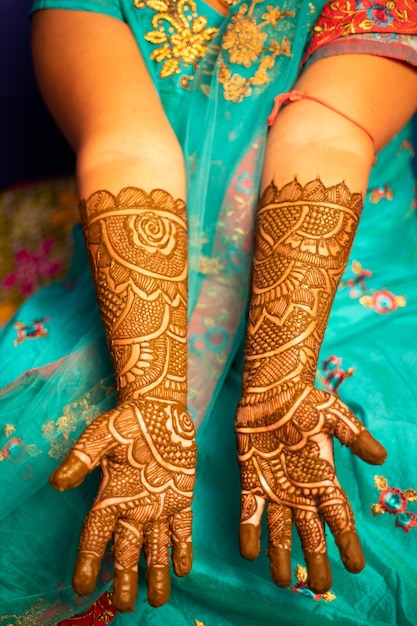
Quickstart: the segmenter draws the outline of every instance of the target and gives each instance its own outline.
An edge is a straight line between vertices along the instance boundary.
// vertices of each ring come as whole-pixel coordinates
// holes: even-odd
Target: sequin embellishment
[[[181,76],[180,85],[186,88],[207,51],[209,44],[218,32],[218,28],[208,26],[208,19],[204,16],[198,15],[196,3],[192,0],[135,0],[134,5],[139,9],[147,8],[153,10],[154,14],[151,21],[153,29],[145,34],[145,40],[156,46],[151,53],[150,58],[160,65],[160,78],[166,78],[177,74]]]

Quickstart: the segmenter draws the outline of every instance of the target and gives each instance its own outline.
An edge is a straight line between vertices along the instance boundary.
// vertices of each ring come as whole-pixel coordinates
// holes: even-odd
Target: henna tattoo
[[[148,524],[145,528],[145,550],[148,566],[169,567],[169,557],[168,550],[171,545],[170,531],[167,519],[160,518],[158,521]]]
[[[350,192],[344,183],[326,188],[318,178],[303,187],[296,180],[278,190],[273,182],[262,195],[256,225],[251,298],[245,352],[242,395],[237,411],[236,424],[237,444],[243,497],[241,523],[249,523],[252,494],[261,495],[270,502],[267,519],[270,536],[268,550],[271,556],[271,572],[277,584],[288,584],[288,555],[291,548],[291,532],[292,518],[297,528],[307,559],[313,570],[321,567],[325,574],[323,579],[317,571],[312,576],[317,587],[328,586],[326,547],[323,519],[327,522],[335,536],[354,532],[353,515],[345,495],[338,485],[333,463],[332,436],[336,436],[346,445],[353,446],[365,429],[359,420],[335,397],[314,388],[318,356],[336,289],[346,265],[362,208],[362,195]],[[375,443],[372,454],[382,462],[381,445]],[[355,547],[359,563],[360,546]]]
[[[191,504],[195,480],[196,450],[194,426],[187,412],[186,382],[187,356],[187,235],[185,203],[158,189],[148,194],[137,188],[126,188],[116,197],[104,190],[96,193],[80,206],[85,237],[99,305],[114,367],[119,403],[116,408],[98,417],[83,433],[51,480],[58,489],[79,485],[87,472],[100,464],[102,477],[96,500],[84,523],[73,583],[79,593],[88,593],[93,590],[100,562],[108,542],[114,534],[115,577],[113,602],[120,611],[132,610],[137,592],[137,565],[143,544],[148,562],[148,600],[156,607],[168,600],[170,587],[168,569],[172,532],[180,546],[172,556],[176,572],[184,576],[191,568],[192,549],[180,545],[184,539],[191,545]]]
[[[279,191],[273,183],[265,190],[260,203],[255,234],[255,252],[253,264],[252,293],[245,352],[244,393],[240,406],[258,405],[283,394],[280,405],[293,394],[297,384],[313,385],[317,364],[318,351],[322,341],[330,309],[338,283],[344,270],[359,219],[362,203],[361,194],[351,194],[343,183],[327,189],[318,179],[302,187],[296,180]]]
[[[257,504],[256,499],[253,493],[249,492],[250,493],[242,492],[241,499],[241,522],[250,520],[256,512],[257,508]]]
[[[73,448],[73,452],[91,460],[89,470],[94,466],[93,458],[100,459],[105,450],[106,460],[101,462],[103,478],[96,501],[86,520],[80,542],[80,552],[89,552],[101,557],[115,529],[117,520],[117,538],[116,561],[122,566],[127,554],[133,550],[131,561],[137,563],[142,542],[141,535],[143,525],[177,514],[190,506],[195,479],[196,449],[194,438],[194,427],[191,421],[184,422],[172,421],[172,415],[178,411],[162,401],[139,399],[134,402],[122,404],[117,408],[100,416],[83,434]]]
[[[129,520],[119,519],[115,536],[115,565],[126,570],[137,570],[139,556],[143,541],[143,529],[141,525]]]
[[[181,542],[185,542],[189,541],[191,537],[192,519],[193,515],[191,509],[190,509],[177,513],[172,516],[170,521],[172,530],[172,537],[174,541]]]
[[[286,507],[278,506],[274,503],[270,503],[268,506],[267,515],[267,522],[268,526],[271,530],[269,534],[268,549],[275,547],[283,549],[290,550],[292,543],[292,521],[291,510]]]
[[[121,401],[140,395],[152,393],[158,397],[185,402],[187,357],[186,340],[187,316],[187,233],[185,204],[161,190],[155,190],[148,194],[137,188],[126,188],[116,197],[105,191],[96,192],[80,206],[86,241],[100,308],[114,366],[119,397]]]

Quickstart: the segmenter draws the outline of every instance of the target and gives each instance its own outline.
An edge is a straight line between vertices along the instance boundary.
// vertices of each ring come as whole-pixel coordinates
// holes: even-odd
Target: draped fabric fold
[[[350,625],[399,623],[410,626],[415,622],[417,593],[412,556],[415,537],[413,500],[398,495],[417,488],[411,453],[417,443],[414,409],[417,400],[415,339],[417,328],[417,220],[415,212],[412,134],[409,126],[380,154],[372,175],[357,239],[336,299],[319,361],[318,385],[339,395],[390,451],[384,471],[388,483],[374,482],[373,471],[342,450],[336,450],[338,474],[351,499],[368,562],[365,572],[354,578],[342,570],[334,546],[329,546],[335,585],[328,597],[314,597],[306,587],[302,567],[295,570],[291,591],[274,587],[264,556],[255,563],[243,562],[237,551],[239,485],[233,430],[234,414],[240,391],[241,356],[250,269],[253,227],[268,118],[276,95],[290,90],[297,75],[310,34],[325,1],[283,0],[279,3],[256,0],[236,3],[226,18],[200,0],[36,0],[34,9],[55,7],[101,12],[128,23],[146,60],[168,116],[182,146],[187,167],[190,277],[189,340],[189,410],[198,429],[199,458],[195,504],[195,565],[189,578],[174,580],[170,604],[156,610],[146,604],[142,565],[136,614],[116,615],[113,625],[241,626],[312,623]],[[75,227],[72,265],[67,275],[32,294],[1,332],[0,411],[1,547],[0,626],[50,626],[86,611],[112,586],[111,545],[95,593],[83,598],[72,592],[71,578],[82,520],[93,499],[98,477],[92,475],[81,488],[62,494],[51,489],[47,478],[89,422],[115,404],[114,381],[79,227]],[[387,515],[371,515],[370,507],[378,502]],[[301,550],[294,546],[294,565],[303,564]],[[394,492],[402,505],[395,508]]]

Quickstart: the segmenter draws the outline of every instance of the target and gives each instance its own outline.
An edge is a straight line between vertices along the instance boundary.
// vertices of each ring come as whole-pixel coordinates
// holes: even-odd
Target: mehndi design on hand
[[[148,601],[157,607],[169,600],[169,550],[172,544],[173,569],[178,576],[186,575],[191,569],[192,555],[191,533],[192,513],[190,508],[195,480],[196,453],[195,430],[186,408],[187,330],[187,234],[185,204],[159,189],[148,194],[136,188],[125,188],[116,198],[108,192],[97,192],[81,205],[82,220],[99,304],[114,366],[119,403],[115,409],[98,417],[85,431],[51,479],[52,485],[61,490],[77,486],[94,467],[101,464],[102,478],[97,498],[84,524],[73,581],[74,588],[82,595],[93,591],[106,545],[114,534],[115,572],[113,602],[120,611],[133,610],[137,591],[137,575],[140,550],[144,547],[147,563]]]
[[[338,482],[334,467],[332,441],[334,436],[366,462],[378,464],[384,461],[386,454],[384,449],[340,400],[314,387],[318,356],[335,292],[346,265],[362,208],[361,195],[350,192],[344,183],[326,188],[318,178],[303,187],[295,180],[279,190],[273,183],[266,189],[261,200],[256,224],[251,299],[245,353],[242,397],[238,407],[236,423],[238,458],[241,473],[242,493],[240,541],[242,555],[252,560],[259,554],[259,524],[265,502],[269,501],[267,519],[269,533],[268,554],[270,558],[272,579],[280,586],[289,586],[291,578],[290,558],[293,521],[301,538],[309,574],[309,585],[315,592],[325,592],[331,585],[331,575],[326,549],[324,522],[328,524],[334,536],[346,568],[354,573],[362,569],[364,562],[349,502]]]

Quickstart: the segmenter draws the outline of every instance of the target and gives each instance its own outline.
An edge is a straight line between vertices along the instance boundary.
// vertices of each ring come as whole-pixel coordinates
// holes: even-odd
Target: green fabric
[[[250,262],[251,234],[268,115],[275,95],[289,89],[296,76],[305,43],[323,2],[284,0],[278,8],[289,13],[275,25],[268,18],[268,1],[234,6],[230,18],[224,18],[200,1],[195,10],[208,20],[204,28],[220,29],[198,67],[180,60],[176,71],[162,78],[163,62],[152,61],[154,18],[163,5],[149,0],[147,8],[137,8],[131,0],[97,1],[38,0],[34,8],[69,8],[100,12],[127,21],[147,62],[170,120],[182,144],[187,164],[190,255],[189,405],[198,428],[199,460],[195,507],[195,565],[189,578],[173,580],[172,600],[158,611],[146,605],[143,569],[136,613],[117,617],[115,625],[193,626],[196,619],[208,626],[275,624],[394,624],[413,626],[417,612],[414,561],[416,527],[406,532],[394,523],[414,518],[398,514],[371,517],[370,508],[381,492],[373,484],[375,469],[363,464],[346,450],[336,449],[338,474],[352,501],[368,564],[364,572],[354,577],[343,570],[330,538],[329,547],[334,576],[333,597],[313,599],[312,594],[277,589],[270,580],[265,553],[254,564],[242,560],[238,553],[239,480],[235,458],[233,419],[240,388],[239,373]],[[35,293],[1,332],[0,413],[2,417],[0,477],[2,487],[0,565],[3,580],[0,590],[0,626],[52,626],[59,620],[82,611],[111,584],[110,555],[102,571],[100,584],[93,596],[81,599],[72,592],[70,582],[82,519],[91,502],[97,479],[94,475],[81,488],[59,495],[48,485],[48,476],[88,422],[115,403],[111,370],[80,233],[77,228],[72,270],[67,278]],[[373,273],[356,292],[347,282],[356,276],[350,264],[335,303],[320,360],[319,384],[330,378],[322,363],[332,356],[342,358],[340,369],[355,368],[355,373],[340,386],[340,395],[390,451],[386,467],[376,469],[387,477],[389,485],[403,490],[417,486],[412,453],[417,437],[414,415],[416,406],[417,222],[413,203],[413,177],[409,128],[378,156],[352,257]],[[260,55],[246,65],[248,57],[240,59],[229,29],[243,16],[254,37],[264,32],[263,57],[273,57],[274,41],[284,46],[272,61],[262,84]],[[36,319],[49,333],[16,343],[16,321],[31,327]],[[296,537],[293,564],[304,563]],[[410,501],[406,511],[417,509]]]

